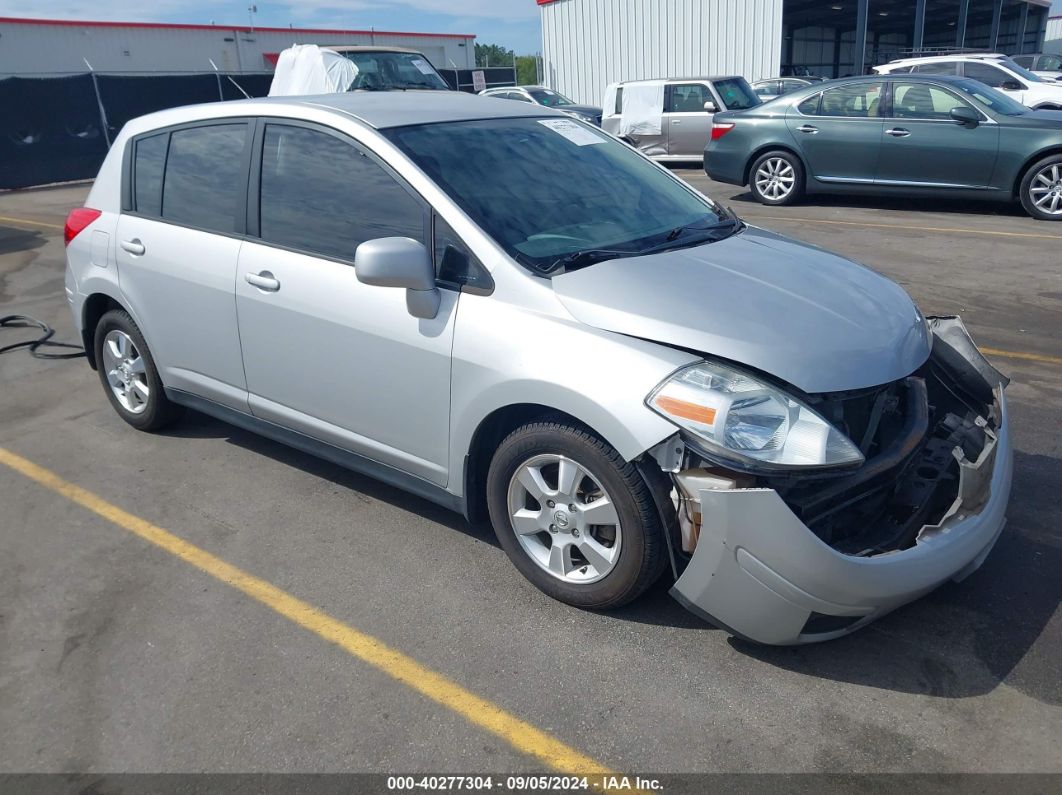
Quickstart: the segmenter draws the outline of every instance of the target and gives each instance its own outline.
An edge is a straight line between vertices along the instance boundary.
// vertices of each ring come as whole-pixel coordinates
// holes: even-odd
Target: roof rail
[[[994,55],[1000,53],[984,48],[937,47],[923,47],[921,48],[911,48],[898,50],[901,59],[920,57],[938,56],[961,55]]]

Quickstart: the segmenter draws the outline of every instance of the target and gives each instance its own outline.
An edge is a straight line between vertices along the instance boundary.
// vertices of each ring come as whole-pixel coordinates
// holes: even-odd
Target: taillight
[[[713,123],[711,134],[711,140],[715,141],[721,138],[729,132],[735,127],[735,123]]]
[[[84,208],[76,208],[70,212],[66,220],[64,230],[64,242],[67,247],[75,237],[82,231],[101,216],[101,211],[95,209],[82,207]]]

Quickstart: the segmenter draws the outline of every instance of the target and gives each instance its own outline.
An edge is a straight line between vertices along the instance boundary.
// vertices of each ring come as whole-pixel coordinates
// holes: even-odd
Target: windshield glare
[[[449,87],[424,56],[415,53],[375,52],[351,52],[343,53],[344,57],[354,62],[358,69],[358,74],[351,86],[350,90],[385,90],[406,88],[444,90],[449,90]]]
[[[964,79],[949,83],[994,112],[1009,116],[1019,116],[1025,114],[1029,109],[997,90],[989,87],[977,81]]]
[[[548,107],[553,107],[566,106],[575,104],[567,98],[560,94],[548,89],[528,89],[528,92],[538,104]]]
[[[610,256],[622,256],[674,240],[676,247],[691,239],[682,234],[685,226],[718,223],[725,218],[723,211],[656,165],[601,131],[572,119],[506,118],[394,128],[384,132],[513,258],[539,275],[546,274],[560,259],[579,251],[607,249]]]

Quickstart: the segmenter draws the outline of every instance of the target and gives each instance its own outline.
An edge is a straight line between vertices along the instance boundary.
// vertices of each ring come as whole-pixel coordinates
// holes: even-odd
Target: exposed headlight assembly
[[[654,390],[647,399],[648,406],[693,436],[708,453],[724,462],[731,462],[743,469],[784,469],[859,465],[865,460],[863,454],[846,436],[804,403],[748,374],[716,363],[702,362],[677,371]]]

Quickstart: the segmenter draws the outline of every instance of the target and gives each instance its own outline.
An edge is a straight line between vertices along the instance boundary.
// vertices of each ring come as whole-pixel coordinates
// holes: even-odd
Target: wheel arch
[[[648,445],[644,444],[644,439],[633,444],[640,449],[631,454],[633,438],[617,439],[615,433],[602,432],[598,423],[589,422],[577,413],[566,411],[545,403],[523,402],[501,406],[488,413],[477,425],[471,436],[464,458],[462,485],[466,516],[472,523],[487,520],[486,476],[494,452],[503,439],[519,427],[533,422],[547,420],[566,422],[584,429],[600,438],[613,447],[627,460],[635,460],[648,448],[678,430],[661,419],[662,427],[658,428],[659,439]]]
[[[114,296],[103,292],[95,292],[88,296],[83,305],[82,310],[81,335],[87,361],[93,370],[97,369],[94,345],[95,332],[99,321],[105,313],[114,309],[128,311]]]
[[[774,143],[762,145],[753,151],[747,159],[744,166],[742,179],[744,187],[750,185],[751,169],[758,158],[770,151],[784,151],[794,156],[800,163],[803,174],[803,184],[801,187],[806,190],[808,179],[808,167],[806,162],[802,156],[793,145]]]
[[[1012,197],[1020,199],[1020,192],[1021,184],[1031,168],[1038,162],[1047,157],[1058,155],[1062,155],[1062,145],[1053,145],[1044,148],[1027,158],[1022,164],[1018,171],[1012,186]]]

